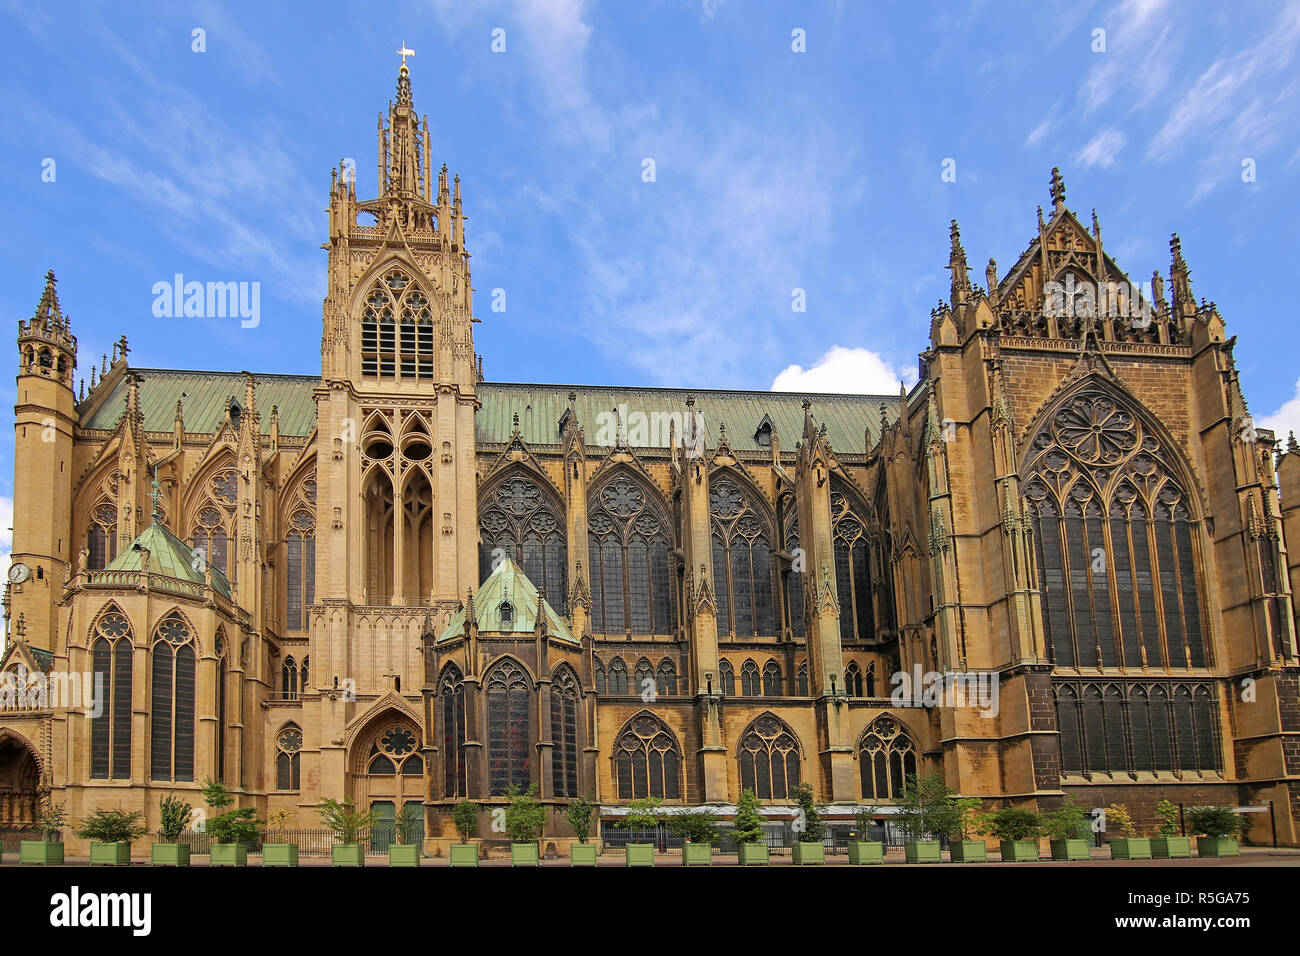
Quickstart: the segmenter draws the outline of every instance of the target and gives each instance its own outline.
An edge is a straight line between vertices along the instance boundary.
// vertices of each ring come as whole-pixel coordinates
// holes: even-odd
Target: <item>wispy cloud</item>
[[[1082,148],[1076,156],[1076,162],[1083,168],[1099,167],[1105,169],[1115,165],[1117,155],[1127,143],[1127,137],[1122,131],[1115,129],[1107,129],[1100,132]]]

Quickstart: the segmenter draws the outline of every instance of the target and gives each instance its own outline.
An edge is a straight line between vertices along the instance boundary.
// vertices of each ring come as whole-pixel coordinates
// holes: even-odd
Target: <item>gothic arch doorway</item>
[[[0,738],[0,828],[26,828],[35,826],[39,810],[40,764],[33,750],[22,738],[12,734],[6,734]]]
[[[422,843],[424,836],[425,765],[421,752],[421,735],[416,725],[404,714],[390,712],[376,717],[354,742],[351,761],[353,797],[358,811],[372,810],[376,817],[371,833],[370,850],[383,852],[394,842]],[[403,834],[399,827],[399,821],[405,821],[410,832]]]

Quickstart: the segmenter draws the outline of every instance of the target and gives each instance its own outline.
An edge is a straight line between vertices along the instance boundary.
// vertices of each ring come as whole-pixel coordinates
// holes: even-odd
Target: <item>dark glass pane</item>
[[[725,549],[720,538],[713,536],[713,571],[717,612],[717,634],[724,638],[731,634],[730,621],[730,609],[728,563]]]
[[[1105,720],[1106,754],[1106,769],[1112,774],[1126,771],[1129,767],[1124,726],[1124,715],[1126,704],[1118,688],[1112,686],[1106,690],[1103,707]]]
[[[601,545],[601,554],[605,623],[605,633],[614,634],[626,633],[628,627],[624,611],[624,590],[623,553],[621,545],[613,536],[608,536]]]
[[[1178,575],[1173,550],[1171,524],[1166,520],[1158,520],[1155,524],[1162,597],[1164,604],[1164,616],[1167,644],[1170,657],[1170,667],[1186,667],[1183,620],[1181,612]]]
[[[192,645],[179,646],[176,651],[175,736],[175,779],[179,781],[190,781],[194,780],[195,714],[195,655]]]
[[[627,551],[628,585],[629,591],[631,632],[638,634],[652,634],[651,620],[649,550],[644,538],[637,534],[632,538]]]
[[[1147,665],[1153,668],[1161,668],[1166,664],[1161,649],[1155,601],[1154,584],[1148,536],[1148,524],[1144,518],[1136,516],[1131,525],[1137,585],[1137,596],[1142,634],[1142,641],[1147,657]]]
[[[875,631],[871,581],[869,567],[869,554],[866,539],[859,539],[854,546],[852,554],[853,562],[853,578],[857,620],[857,640],[868,641],[873,639]]]
[[[114,671],[112,696],[113,738],[112,777],[126,779],[131,776],[130,760],[132,733],[132,704],[133,648],[129,639],[116,641],[114,651]]]
[[[1090,600],[1089,568],[1091,557],[1088,551],[1082,519],[1076,514],[1068,511],[1064,523],[1070,574],[1070,589],[1073,602],[1073,619],[1077,653],[1080,666],[1097,666],[1096,640],[1093,628],[1093,616]]]
[[[1197,741],[1197,763],[1200,770],[1222,770],[1219,746],[1218,719],[1218,698],[1210,689],[1202,688],[1196,694],[1194,710],[1195,729]]]
[[[1071,636],[1066,595],[1065,575],[1060,537],[1060,522],[1051,508],[1043,507],[1040,525],[1041,556],[1040,578],[1045,598],[1045,616],[1056,663],[1065,666],[1074,666],[1076,662]]]
[[[1057,698],[1057,715],[1060,738],[1060,756],[1062,772],[1078,774],[1083,772],[1078,704],[1074,695],[1063,691]]]
[[[753,594],[754,573],[751,563],[751,556],[748,543],[744,538],[738,537],[731,541],[731,576],[734,611],[734,630],[737,637],[749,637],[754,635]]]
[[[1119,662],[1113,625],[1109,583],[1112,569],[1112,558],[1105,548],[1102,522],[1098,515],[1091,513],[1086,523],[1088,539],[1090,579],[1091,583],[1096,641],[1099,646],[1102,666],[1114,666]]]
[[[1196,770],[1199,759],[1196,744],[1191,692],[1184,686],[1175,691],[1173,705],[1175,740],[1177,751],[1177,770]]]
[[[834,546],[837,595],[840,607],[840,634],[842,643],[854,641],[855,626],[852,597],[852,588],[851,553],[847,544],[841,540],[837,539]]]
[[[1082,715],[1085,748],[1084,759],[1084,769],[1088,771],[1105,771],[1106,746],[1101,692],[1095,685],[1085,685],[1082,694]]]
[[[150,755],[151,759],[151,778],[157,780],[169,780],[172,775],[172,722],[173,656],[171,646],[161,641],[154,644],[152,652],[152,669],[151,678],[152,694]]]
[[[1206,643],[1202,628],[1195,556],[1192,542],[1190,524],[1185,520],[1178,520],[1175,525],[1175,529],[1182,596],[1186,622],[1186,629],[1190,667],[1203,667],[1207,664]]]
[[[676,628],[674,609],[674,598],[669,550],[666,541],[656,536],[650,547],[651,573],[651,608],[653,620],[653,633],[672,634]]]
[[[302,537],[296,534],[290,534],[286,542],[287,608],[286,627],[290,630],[300,630],[302,626],[302,572],[303,560]]]
[[[592,601],[592,626],[595,633],[601,634],[608,633],[604,619],[603,579],[600,561],[601,551],[601,538],[594,534],[588,534],[588,552],[591,565],[589,576]]]
[[[1167,694],[1163,686],[1157,685],[1151,689],[1149,710],[1150,716],[1152,749],[1154,754],[1155,770],[1160,771],[1169,771],[1174,769],[1172,738],[1172,732]]]
[[[1119,618],[1124,664],[1130,668],[1141,665],[1140,636],[1138,628],[1132,567],[1129,550],[1128,521],[1121,517],[1112,517],[1110,524],[1113,549],[1111,555],[1119,608]]]
[[[766,538],[760,535],[754,539],[751,550],[754,587],[754,620],[756,632],[759,636],[773,636],[777,633],[774,614],[772,588],[772,565],[771,554]]]
[[[111,737],[113,715],[107,707],[103,707],[100,716],[91,720],[91,778],[100,779],[109,777]],[[112,643],[101,637],[94,642],[92,656],[94,673],[101,676],[104,688],[109,688],[112,678]]]

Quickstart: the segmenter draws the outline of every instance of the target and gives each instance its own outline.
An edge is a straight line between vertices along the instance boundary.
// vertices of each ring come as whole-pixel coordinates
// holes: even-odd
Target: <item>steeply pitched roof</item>
[[[127,548],[122,551],[106,566],[105,571],[142,571],[143,551],[149,552],[148,572],[191,582],[200,585],[204,585],[203,563],[188,546],[155,519]],[[230,585],[224,573],[214,566],[211,569],[212,588],[227,598],[231,597]]]
[[[510,442],[517,413],[522,439],[532,446],[560,444],[560,421],[569,405],[568,393],[575,393],[575,410],[589,447],[614,445],[619,420],[632,447],[668,448],[668,420],[675,420],[680,443],[688,395],[694,394],[709,448],[717,445],[720,425],[726,425],[728,443],[736,451],[758,450],[755,433],[767,415],[788,452],[803,433],[803,394],[763,391],[482,383],[476,389],[482,405],[476,417],[476,439],[485,444]],[[171,432],[177,400],[182,401],[186,432],[212,435],[220,426],[231,396],[242,402],[244,391],[242,373],[140,369],[140,401],[146,432]],[[841,453],[863,453],[868,430],[873,444],[880,434],[880,405],[885,404],[895,416],[898,395],[811,394],[813,420],[826,424],[831,447]],[[305,438],[315,426],[314,390],[320,383],[318,376],[258,375],[255,393],[263,434],[269,432],[271,405],[278,406],[281,435]],[[112,430],[122,414],[127,385],[124,377],[82,426],[97,429]]]
[[[538,617],[538,591],[522,570],[507,556],[495,568],[473,597],[475,616],[480,634],[533,634]],[[542,602],[549,635],[562,640],[577,643],[564,621],[548,602]],[[455,638],[463,632],[467,611],[463,607],[453,617],[438,639],[439,642]],[[508,603],[512,610],[510,621],[504,620],[503,605]]]

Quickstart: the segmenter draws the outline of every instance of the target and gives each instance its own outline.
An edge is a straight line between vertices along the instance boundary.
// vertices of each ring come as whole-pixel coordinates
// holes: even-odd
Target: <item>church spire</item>
[[[1051,174],[1050,193],[1050,197],[1052,201],[1054,214],[1064,211],[1065,207],[1065,185],[1062,177],[1059,168],[1053,167]]]
[[[950,261],[948,267],[952,272],[951,303],[954,309],[961,303],[968,300],[971,288],[965,251],[962,245],[957,221],[953,218],[950,225]]]
[[[381,116],[379,134],[380,196],[394,194],[402,200],[420,199],[431,202],[428,192],[427,117],[423,123],[414,108],[409,71],[405,59],[415,53],[404,45],[397,51],[402,57],[396,88],[396,99],[389,104],[387,128]]]

